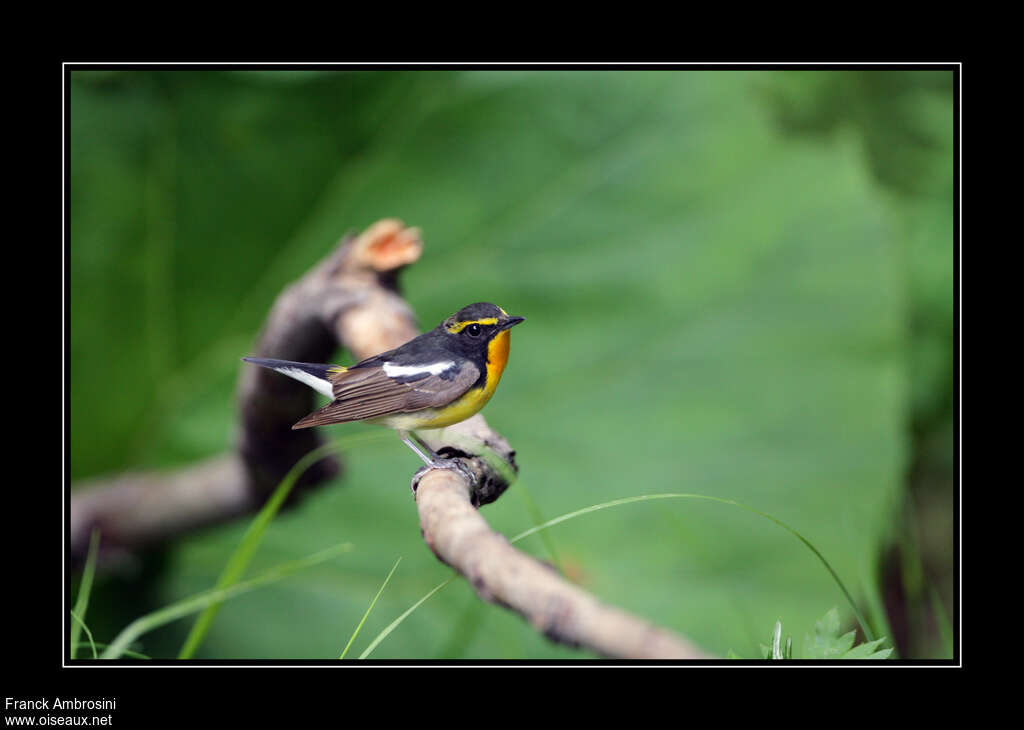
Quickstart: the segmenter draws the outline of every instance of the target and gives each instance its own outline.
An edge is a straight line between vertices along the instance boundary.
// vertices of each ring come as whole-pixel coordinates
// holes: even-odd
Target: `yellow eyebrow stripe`
[[[493,325],[497,324],[497,318],[484,318],[486,319],[481,319],[457,322],[448,327],[447,331],[453,334],[457,334],[470,324]]]

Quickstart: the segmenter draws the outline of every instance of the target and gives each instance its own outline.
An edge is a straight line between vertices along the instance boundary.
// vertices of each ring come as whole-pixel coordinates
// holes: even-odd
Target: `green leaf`
[[[892,648],[886,648],[875,651],[885,640],[884,637],[873,641],[863,643],[852,648],[848,651],[840,658],[847,659],[886,659],[892,652]]]
[[[885,659],[891,654],[892,649],[876,650],[884,641],[885,637],[854,646],[856,631],[840,635],[841,626],[838,610],[832,607],[815,625],[814,634],[805,636],[804,658],[813,659]]]
[[[806,658],[816,658],[821,659],[838,658],[853,646],[855,632],[850,632],[842,636],[839,635],[840,627],[840,621],[837,608],[832,608],[821,619],[816,622],[813,635],[806,635],[804,653]]]

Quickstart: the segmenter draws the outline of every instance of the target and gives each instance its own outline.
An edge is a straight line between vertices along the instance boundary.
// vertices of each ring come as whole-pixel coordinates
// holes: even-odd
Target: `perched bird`
[[[475,303],[461,309],[433,329],[394,349],[366,359],[350,367],[245,357],[244,361],[271,369],[300,381],[331,398],[331,402],[297,422],[292,428],[297,429],[357,421],[379,424],[396,430],[400,438],[430,467],[452,468],[450,462],[441,458],[411,432],[418,430],[442,428],[467,419],[482,409],[494,393],[508,360],[511,327],[523,321],[524,317],[510,316],[502,309],[490,303]]]

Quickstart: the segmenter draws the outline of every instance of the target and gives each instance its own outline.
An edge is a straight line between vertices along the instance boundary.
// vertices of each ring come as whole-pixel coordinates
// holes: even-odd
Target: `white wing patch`
[[[275,367],[274,370],[299,381],[309,386],[328,397],[334,399],[333,386],[328,380],[317,377],[301,369],[288,367]]]
[[[444,361],[425,365],[405,366],[392,364],[387,362],[383,363],[383,371],[389,377],[396,377],[416,375],[426,373],[432,375],[437,375],[453,367],[455,363],[452,361]]]

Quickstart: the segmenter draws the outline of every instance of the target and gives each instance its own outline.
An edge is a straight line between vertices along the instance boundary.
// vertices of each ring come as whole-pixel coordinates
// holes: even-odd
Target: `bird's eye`
[[[482,330],[480,325],[475,323],[467,326],[466,329],[467,334],[472,337],[477,337],[481,334]]]

